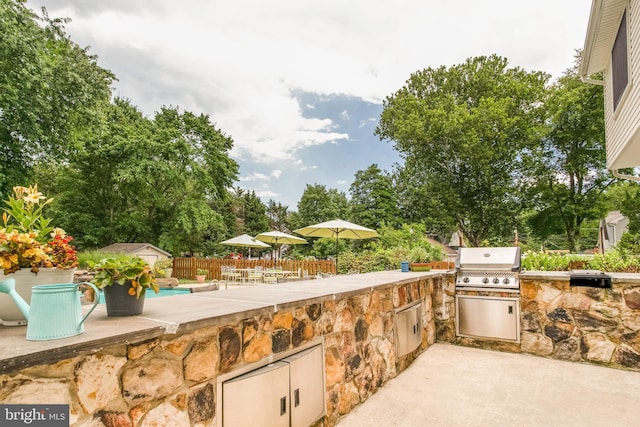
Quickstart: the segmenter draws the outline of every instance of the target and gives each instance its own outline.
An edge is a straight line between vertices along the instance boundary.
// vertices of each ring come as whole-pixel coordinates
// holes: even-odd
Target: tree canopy
[[[570,251],[576,252],[581,249],[581,228],[585,220],[596,220],[604,217],[605,211],[603,192],[615,179],[606,169],[606,162],[604,142],[604,106],[602,86],[583,83],[578,75],[579,55],[573,68],[569,69],[550,89],[545,103],[548,119],[547,132],[537,145],[523,155],[527,176],[526,182],[528,187],[526,204],[534,211],[528,218],[531,229],[538,237],[545,238],[552,234],[565,233]]]
[[[519,154],[538,140],[543,122],[543,113],[539,105],[543,102],[548,75],[540,72],[526,72],[518,68],[509,68],[506,58],[492,56],[471,58],[461,64],[450,67],[429,68],[413,73],[404,86],[384,101],[384,107],[376,133],[381,139],[392,141],[406,162],[397,171],[398,180],[403,181],[400,196],[415,202],[418,194],[427,195],[426,202],[412,208],[419,208],[421,216],[434,219],[436,223],[449,223],[452,229],[460,229],[474,246],[488,239],[507,240],[516,227],[521,204],[517,183]]]
[[[54,162],[62,160],[79,148],[84,130],[92,128],[102,106],[109,103],[114,75],[97,65],[97,58],[70,40],[63,27],[65,19],[50,19],[45,10],[40,17],[26,7],[22,1],[0,0],[0,100],[0,196],[9,195],[11,186],[18,182],[26,182],[30,177],[32,168],[37,162],[47,160]]]

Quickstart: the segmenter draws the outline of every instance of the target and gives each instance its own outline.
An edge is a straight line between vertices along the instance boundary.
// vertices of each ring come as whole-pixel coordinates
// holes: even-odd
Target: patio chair
[[[243,275],[239,272],[237,272],[235,267],[227,266],[221,266],[221,277],[234,284],[238,283],[241,279]]]
[[[263,277],[263,282],[266,284],[274,284],[278,283],[278,278],[276,273],[272,271],[265,271]]]
[[[253,271],[249,271],[247,275],[247,279],[248,283],[255,284],[259,283],[263,281],[263,271],[254,270]]]

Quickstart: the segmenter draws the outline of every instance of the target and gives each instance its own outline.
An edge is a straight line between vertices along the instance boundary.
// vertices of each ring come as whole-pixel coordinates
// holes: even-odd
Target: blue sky
[[[349,196],[349,188],[357,171],[366,169],[372,164],[376,164],[383,170],[392,171],[394,163],[401,162],[400,156],[393,148],[391,143],[381,141],[374,134],[382,108],[381,104],[369,102],[353,97],[342,95],[321,95],[296,91],[294,95],[301,107],[305,118],[330,119],[333,125],[332,130],[346,136],[329,143],[314,145],[300,150],[299,157],[305,168],[292,167],[289,171],[286,162],[281,166],[282,174],[279,178],[246,180],[241,181],[240,186],[253,189],[265,199],[271,198],[295,209],[298,201],[307,184],[319,184],[342,191]],[[270,165],[262,165],[258,162],[244,161],[241,167],[253,171],[264,170],[267,175]],[[278,187],[283,195],[294,195],[290,198],[279,197],[270,187]]]
[[[440,0],[323,0],[311,1],[289,0],[181,0],[120,0],[98,1],[74,0],[28,0],[26,5],[36,10],[45,5],[51,17],[71,17],[66,27],[73,41],[99,57],[97,62],[117,75],[114,94],[129,99],[149,117],[163,106],[175,106],[187,111],[208,114],[216,127],[235,140],[231,156],[240,164],[240,179],[235,185],[256,192],[266,203],[270,198],[295,210],[306,184],[321,184],[347,193],[355,173],[374,163],[389,171],[400,158],[389,143],[380,141],[373,134],[385,97],[400,89],[413,72],[426,68],[459,64],[469,57],[496,54],[507,58],[511,66],[531,71],[544,71],[556,78],[572,65],[575,49],[582,49],[592,0],[459,0],[453,3]]]

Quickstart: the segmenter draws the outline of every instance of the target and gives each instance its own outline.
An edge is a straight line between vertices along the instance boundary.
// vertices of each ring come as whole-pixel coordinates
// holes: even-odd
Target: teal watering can
[[[84,321],[95,308],[99,301],[97,297],[99,291],[93,284],[86,282],[75,284],[57,284],[33,286],[30,307],[15,289],[15,278],[8,278],[0,282],[0,292],[8,294],[16,304],[24,316],[28,319],[26,340],[47,340],[64,338],[81,334],[84,330]],[[87,285],[93,288],[96,297],[93,305],[86,315],[82,316],[80,296],[78,289],[80,285]]]

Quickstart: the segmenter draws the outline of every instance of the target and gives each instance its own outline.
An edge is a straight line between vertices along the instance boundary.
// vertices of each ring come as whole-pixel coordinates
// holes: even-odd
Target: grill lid
[[[456,261],[456,269],[460,271],[487,271],[494,270],[511,271],[516,272],[520,271],[520,264],[521,256],[519,247],[480,247],[476,248],[459,248],[458,257]]]

